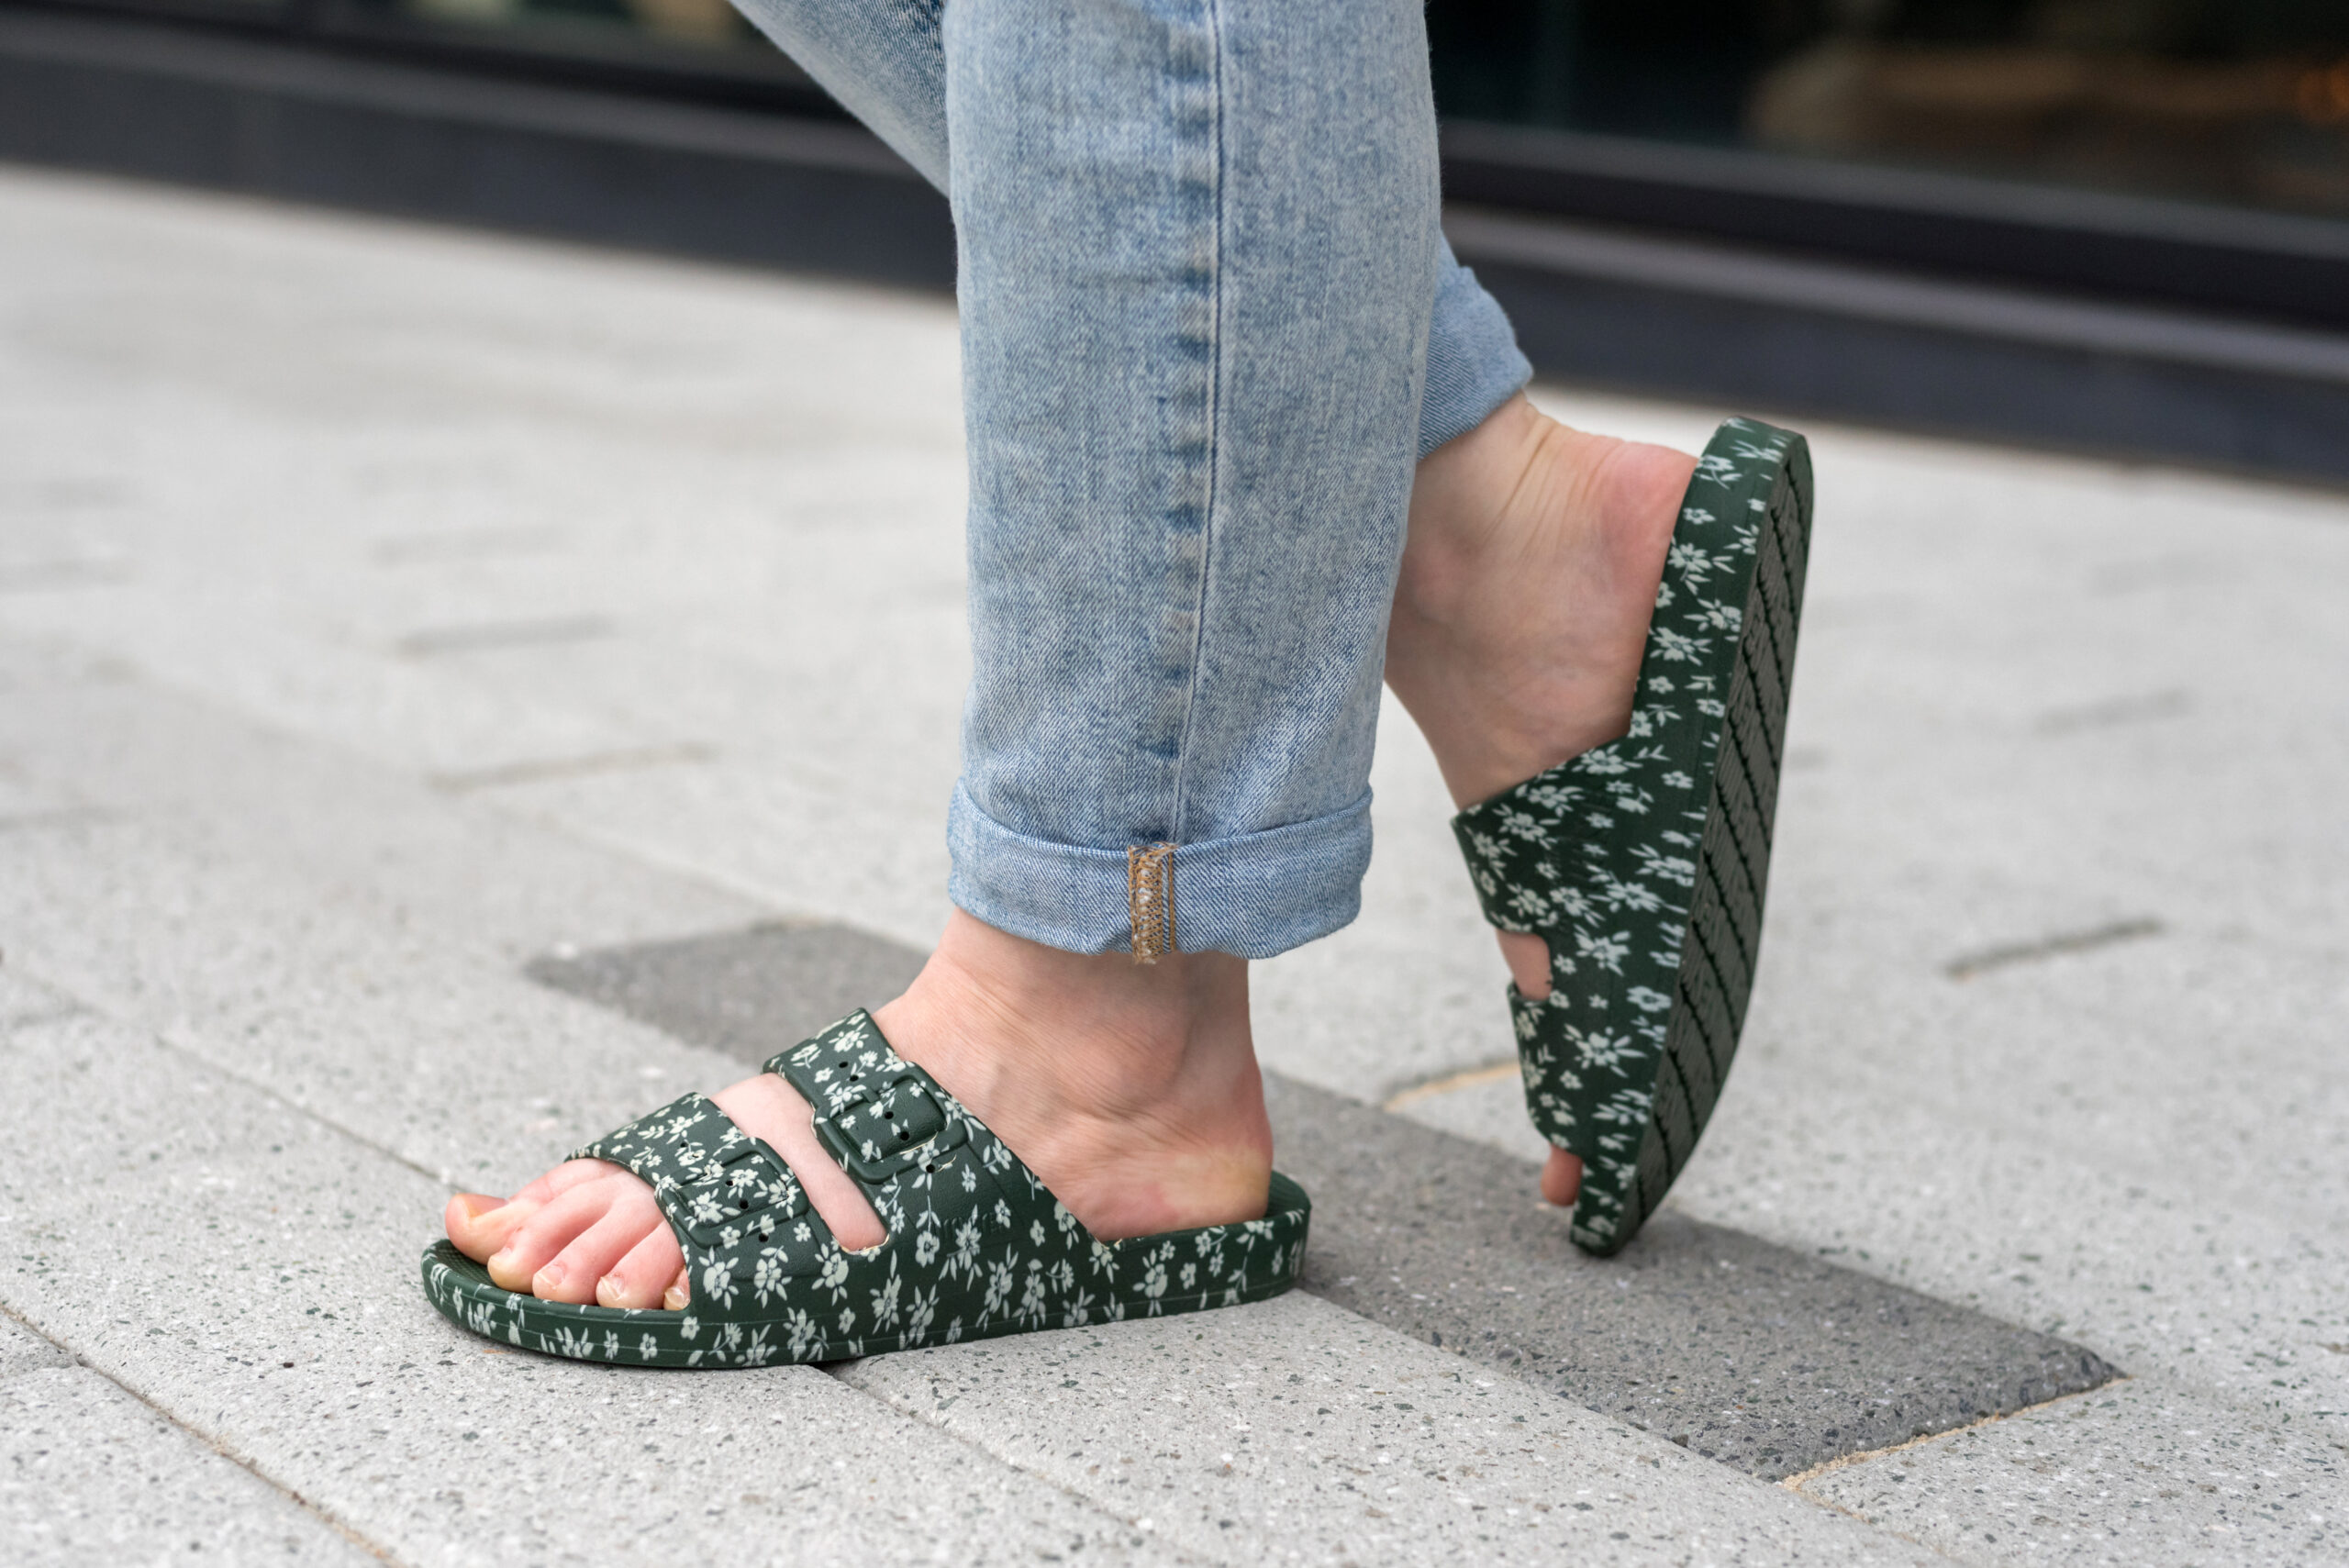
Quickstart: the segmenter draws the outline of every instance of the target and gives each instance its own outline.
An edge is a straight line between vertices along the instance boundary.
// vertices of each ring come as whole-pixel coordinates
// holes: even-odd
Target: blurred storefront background
[[[1545,373],[1612,385],[2032,441],[2349,480],[2349,0],[1431,0],[1429,17],[1454,243],[1508,302]],[[0,0],[0,155],[937,288],[952,281],[952,244],[941,205],[719,0]]]
[[[2349,6],[2339,0],[1675,0],[1611,5],[1563,0],[1451,5],[1431,7],[1440,96],[1450,117],[1923,169],[2349,218]]]

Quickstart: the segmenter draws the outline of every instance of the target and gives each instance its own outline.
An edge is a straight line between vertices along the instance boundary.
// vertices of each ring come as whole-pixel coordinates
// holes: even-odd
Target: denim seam
[[[1215,554],[1217,506],[1220,495],[1219,429],[1222,350],[1224,341],[1225,213],[1223,38],[1220,0],[1202,0],[1201,14],[1206,28],[1209,70],[1209,117],[1208,165],[1211,187],[1208,248],[1208,365],[1205,399],[1206,480],[1197,584],[1195,590],[1193,640],[1182,722],[1177,736],[1173,798],[1169,812],[1169,840],[1179,846],[1186,840],[1186,773],[1203,664]]]

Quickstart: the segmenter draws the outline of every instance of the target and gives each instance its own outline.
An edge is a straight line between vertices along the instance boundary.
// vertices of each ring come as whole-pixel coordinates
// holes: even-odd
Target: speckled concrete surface
[[[55,791],[104,805],[97,817],[0,836],[0,908],[24,984],[39,970],[60,994],[102,998],[110,1016],[151,1031],[428,1171],[473,1190],[507,1191],[579,1142],[688,1087],[722,1085],[735,1064],[525,982],[518,971],[530,954],[566,943],[660,936],[760,913],[739,897],[531,828],[333,749],[295,743],[183,695],[136,683],[5,697],[16,755]]]
[[[345,1307],[315,1308],[315,1271],[264,1269],[286,1298],[271,1300],[307,1333],[289,1373],[253,1410],[313,1436],[321,1398],[400,1396],[397,1423],[369,1434],[399,1441],[420,1485],[445,1449],[477,1460],[484,1400],[510,1399],[516,1422],[575,1408],[610,1373],[518,1358],[495,1362],[503,1396],[462,1379],[444,1388],[441,1363],[480,1352],[410,1298],[414,1246],[430,1230],[439,1188],[427,1173],[543,1163],[585,1130],[690,1083],[715,1086],[740,1064],[546,991],[507,957],[522,933],[629,926],[588,902],[560,911],[564,889],[611,898],[627,868],[523,828],[490,833],[471,804],[402,787],[375,770],[288,742],[171,694],[117,684],[59,706],[53,697],[1,699],[29,773],[110,806],[107,826],[18,836],[0,844],[0,929],[32,931],[12,984],[52,1002],[21,1035],[45,1061],[81,1031],[150,1030],[165,1046],[125,1032],[116,1049],[186,1118],[153,1180],[266,1202],[274,1177],[218,1163],[222,1143],[257,1153],[214,1106],[218,1098],[289,1103],[316,1158],[343,1147],[360,1165],[364,1204],[336,1215],[327,1272],[379,1283]],[[1516,1407],[1547,1412],[1555,1472],[1524,1471],[1499,1508],[1522,1507],[1528,1551],[1559,1533],[1600,1542],[1612,1561],[1907,1561],[1907,1549],[1854,1532],[1841,1518],[1722,1472],[1679,1450],[1510,1384]],[[1341,1559],[1370,1530],[1380,1549],[1364,1561],[1450,1561],[1488,1523],[1473,1505],[1370,1502],[1392,1526],[1313,1487],[1330,1455],[1296,1445],[1269,1452],[1255,1479],[1289,1507],[1235,1526],[1216,1561],[1257,1561],[1308,1539]],[[0,1295],[60,1324],[97,1323],[97,1362],[127,1350],[150,1356],[117,1374],[167,1376],[158,1401],[200,1410],[217,1394],[178,1362],[203,1357],[228,1323],[231,1303],[203,1292],[174,1307],[194,1331],[159,1347],[113,1299],[44,1300],[44,1289],[106,1273],[106,1258],[66,1251]],[[243,1279],[239,1258],[270,1260],[304,1242],[303,1225],[272,1218],[258,1236],[206,1214],[204,1235],[183,1239],[188,1273]],[[445,1551],[497,1522],[476,1512],[420,1538],[397,1490],[367,1513],[369,1537]],[[1416,1383],[1458,1383],[1456,1357],[1361,1324],[1386,1371]],[[372,1335],[387,1314],[402,1330],[381,1345],[396,1363],[353,1366],[339,1324],[348,1309]],[[1260,1361],[1326,1340],[1329,1308],[1310,1334],[1259,1326],[1243,1349]],[[440,884],[457,869],[540,888],[532,897],[466,898]],[[1033,1470],[1020,1427],[960,1434],[1013,1470]],[[494,1463],[503,1482],[546,1488],[511,1427]],[[649,950],[740,955],[746,939],[724,933],[707,946],[656,938]],[[139,1242],[54,1221],[34,1227],[65,1244]],[[1172,1461],[1143,1473],[1161,1489],[1189,1497],[1197,1477]],[[722,1419],[742,1401],[676,1392],[663,1401]],[[1668,1448],[1677,1480],[1665,1489],[1625,1487]],[[973,1398],[967,1416],[1019,1406],[1029,1391],[1009,1385]],[[215,786],[181,787],[163,755],[195,762]],[[1588,1496],[1552,1499],[1545,1475],[1570,1472]],[[654,898],[649,910],[701,913],[686,889]],[[1135,1529],[1152,1514],[1119,1514],[1119,1496],[1075,1492]],[[567,962],[570,973],[612,973],[594,948]],[[1049,1520],[998,1521],[1014,1540],[1049,1533]],[[136,1101],[87,1109],[139,1122],[152,1107]],[[564,1461],[600,1464],[594,1444],[565,1439]],[[150,923],[108,920],[124,906],[160,912]],[[870,1436],[849,1446],[858,1456],[883,1453],[890,1443]],[[713,1038],[741,1023],[722,1009],[707,1020]],[[708,981],[707,970],[680,963],[669,981]],[[565,1540],[615,1523],[609,1513],[586,1518]],[[1581,1516],[1604,1505],[1616,1510],[1606,1532]],[[319,1483],[298,1465],[290,1473],[309,1496]],[[551,1528],[532,1513],[526,1536]]]
[[[11,1568],[91,1568],[92,1564],[283,1563],[358,1568],[380,1560],[321,1516],[202,1443],[185,1429],[86,1368],[54,1367],[10,1378],[0,1368],[0,1533]]]
[[[41,1109],[17,1131],[0,1184],[8,1242],[0,1287],[12,1311],[277,1487],[325,1511],[397,1562],[603,1562],[652,1542],[676,1557],[749,1562],[744,1542],[792,1562],[1033,1562],[1043,1549],[1140,1563],[1165,1560],[1141,1531],[924,1425],[891,1413],[813,1368],[775,1368],[693,1378],[540,1358],[464,1336],[430,1309],[416,1284],[417,1255],[443,1187],[334,1128],[177,1051],[93,1018],[19,1028],[0,1040],[0,1067],[16,1103]]]
[[[93,1028],[57,998],[257,1082],[426,1170],[491,1184],[725,1061],[518,979],[529,955],[799,917],[840,921],[919,945],[941,919],[942,815],[963,669],[952,324],[938,303],[42,175],[0,172],[0,973],[57,984],[0,995],[16,1030]],[[2349,998],[2349,728],[2332,678],[2349,661],[2349,504],[2332,495],[1820,428],[1821,515],[1760,988],[1731,1093],[1678,1196],[1687,1215],[2089,1346],[2176,1404],[2113,1404],[2098,1453],[2169,1465],[2161,1408],[2237,1452],[2339,1453],[2349,1429],[2349,1065],[2332,1040]],[[1357,927],[1261,970],[1259,1035],[1271,1065],[1373,1103],[1506,1054],[1498,973],[1443,831],[1441,790],[1408,725],[1390,713],[1377,768],[1379,851]],[[2023,1561],[2064,1542],[1996,1531],[2021,1507],[1930,1455],[2006,1440],[1996,1426],[1835,1473],[1845,1496],[1982,1561]],[[2210,1562],[2213,1516],[2155,1507],[2160,1488],[2122,1523],[2135,1561]],[[1691,444],[1711,412],[1559,394],[1553,405],[1587,425]],[[1420,1097],[1408,1114],[1523,1148],[1491,1087]],[[2087,1519],[2104,1498],[2051,1488],[2048,1519]]]
[[[1166,1543],[1213,1560],[1255,1562],[1904,1562],[1930,1561],[1930,1553],[1758,1482],[1725,1478],[1718,1467],[1657,1438],[1626,1440],[1620,1426],[1506,1376],[1496,1376],[1305,1295],[1195,1318],[1130,1323],[871,1360],[842,1370],[847,1381],[1125,1516],[1147,1517]]]
[[[1799,1488],[1944,1552],[1968,1559],[2120,1568],[2129,1565],[2320,1565],[2349,1560],[2349,1458],[2319,1425],[2279,1418],[2272,1409],[2239,1408],[2171,1377],[2152,1375],[1805,1480]]]
[[[1329,1300],[1748,1472],[1775,1480],[1851,1452],[1876,1449],[2105,1384],[2115,1370],[2083,1347],[1909,1291],[1815,1255],[1665,1212],[1615,1259],[1590,1260],[1571,1246],[1562,1213],[1529,1198],[1537,1167],[1307,1086],[1275,1082],[1272,1105],[1285,1167],[1311,1190],[1333,1195],[1320,1205],[1303,1284]]]
[[[848,926],[826,922],[768,925],[631,946],[541,955],[524,968],[531,978],[755,1066],[858,1008],[876,1006],[902,993],[921,968],[927,954],[920,949]]]

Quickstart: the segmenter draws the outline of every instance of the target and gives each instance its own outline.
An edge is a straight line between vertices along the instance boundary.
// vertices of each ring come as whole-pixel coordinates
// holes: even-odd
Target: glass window
[[[1431,0],[1438,106],[1446,117],[1898,164],[2349,217],[2349,0]]]

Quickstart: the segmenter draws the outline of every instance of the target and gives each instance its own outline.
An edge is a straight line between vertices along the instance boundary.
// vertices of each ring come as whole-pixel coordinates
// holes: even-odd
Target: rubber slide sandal
[[[1786,719],[1809,540],[1812,475],[1803,437],[1752,420],[1723,423],[1701,457],[1679,514],[1643,654],[1630,732],[1462,812],[1453,822],[1487,920],[1500,929],[1542,936],[1550,951],[1552,991],[1536,1000],[1508,989],[1530,1114],[1539,1131],[1585,1162],[1571,1229],[1576,1245],[1604,1256],[1630,1242],[1687,1162],[1720,1095],[1744,1023],[1759,946]]]

